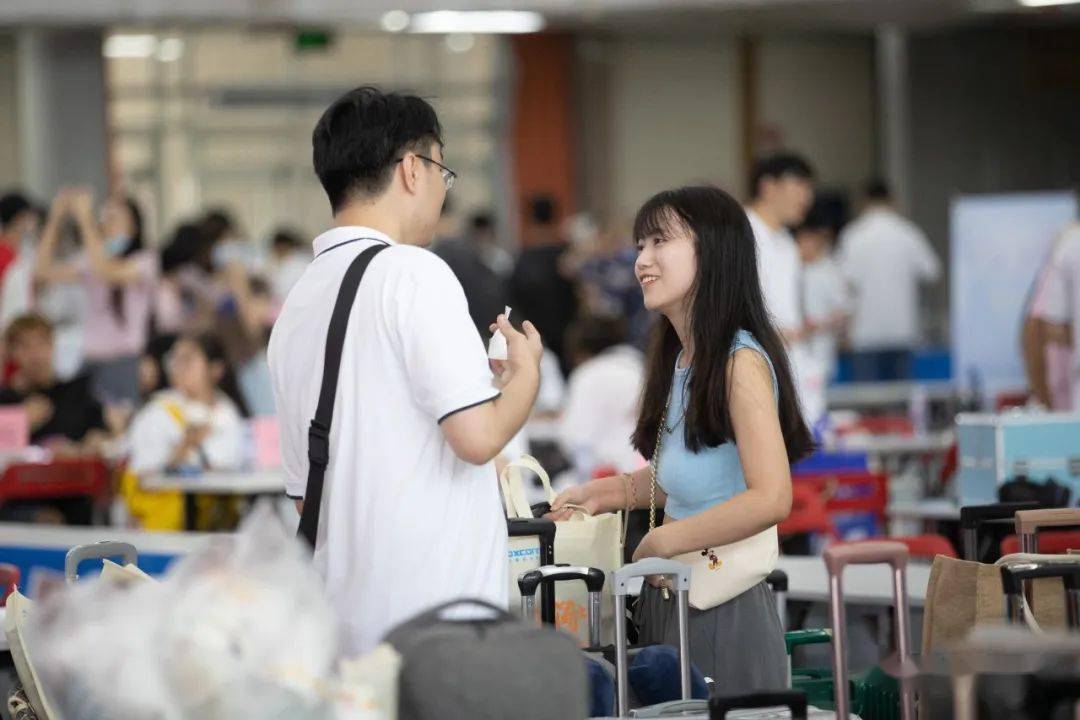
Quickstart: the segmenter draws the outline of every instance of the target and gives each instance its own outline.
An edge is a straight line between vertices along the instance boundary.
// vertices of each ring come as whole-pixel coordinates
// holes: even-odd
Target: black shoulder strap
[[[310,423],[308,438],[309,473],[298,532],[298,536],[307,540],[310,546],[314,548],[317,534],[324,478],[329,459],[329,435],[332,422],[341,361],[349,318],[360,282],[372,259],[388,245],[379,244],[360,253],[351,263],[344,276],[331,316],[325,349],[324,367],[320,393],[314,419]]]

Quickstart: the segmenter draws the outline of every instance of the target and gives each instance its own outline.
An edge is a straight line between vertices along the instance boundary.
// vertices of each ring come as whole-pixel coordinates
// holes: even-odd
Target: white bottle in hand
[[[498,328],[492,336],[489,342],[488,349],[488,357],[492,360],[508,360],[508,354],[507,343],[505,337]],[[505,317],[509,320],[511,308],[507,305],[504,310]]]

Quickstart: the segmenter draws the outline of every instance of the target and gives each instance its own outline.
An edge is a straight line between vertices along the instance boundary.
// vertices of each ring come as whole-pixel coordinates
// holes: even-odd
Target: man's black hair
[[[804,157],[791,153],[781,153],[756,160],[751,173],[750,182],[750,189],[751,197],[756,199],[759,194],[761,181],[766,178],[778,180],[786,176],[791,176],[806,180],[813,180],[815,175],[814,169]]]
[[[834,224],[828,212],[821,205],[814,205],[807,214],[802,223],[796,228],[795,232],[806,232],[835,231]]]
[[[286,246],[295,249],[301,248],[304,244],[299,233],[295,230],[291,228],[279,228],[273,233],[271,241],[272,247]]]
[[[491,230],[494,224],[491,214],[485,211],[481,211],[473,214],[469,220],[469,225],[475,232]]]
[[[864,192],[866,199],[873,202],[889,202],[892,198],[890,190],[886,182],[878,177],[867,182]]]
[[[349,92],[330,105],[315,126],[312,136],[314,170],[328,196],[333,213],[337,213],[355,195],[375,196],[384,191],[389,183],[395,162],[408,150],[427,156],[432,143],[442,143],[441,127],[434,109],[429,103],[417,96],[383,92],[372,86],[363,86]]]
[[[26,196],[19,192],[15,191],[4,194],[0,199],[0,228],[6,227],[20,214],[26,211],[33,211],[33,208]]]
[[[553,224],[555,220],[556,210],[556,201],[550,196],[542,195],[532,197],[529,202],[530,210],[530,216],[534,224],[545,226]]]

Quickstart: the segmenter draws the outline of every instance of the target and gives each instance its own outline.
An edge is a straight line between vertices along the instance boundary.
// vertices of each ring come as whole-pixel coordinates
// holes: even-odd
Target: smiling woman
[[[764,579],[777,553],[774,526],[790,512],[791,488],[789,462],[808,454],[812,442],[799,410],[784,346],[766,311],[758,274],[754,238],[743,208],[725,192],[712,187],[686,187],[657,194],[639,210],[634,231],[639,253],[635,269],[647,307],[659,313],[647,364],[644,398],[633,437],[635,448],[652,463],[631,475],[603,478],[565,491],[552,505],[558,519],[568,504],[580,505],[595,513],[619,509],[665,507],[666,523],[650,530],[636,550],[634,558],[680,556],[714,558],[734,550],[728,546],[753,539],[739,551],[756,553],[750,565],[762,568],[724,600],[701,584],[715,581],[695,571],[690,594],[704,599],[690,612],[691,660],[707,675],[722,681],[722,693],[736,693],[786,684],[786,654],[773,598]],[[673,644],[676,639],[676,606],[660,588],[646,587],[634,614],[643,642]]]

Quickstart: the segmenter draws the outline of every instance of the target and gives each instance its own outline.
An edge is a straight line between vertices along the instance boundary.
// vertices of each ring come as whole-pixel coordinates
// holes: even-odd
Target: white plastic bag
[[[37,669],[63,720],[144,720],[231,720],[241,717],[307,719],[334,717],[337,699],[331,674],[337,655],[338,627],[319,580],[301,546],[287,534],[268,503],[257,506],[236,535],[214,537],[205,548],[178,561],[161,583],[134,583],[126,587],[100,582],[80,582],[37,605],[25,639],[33,649]]]

